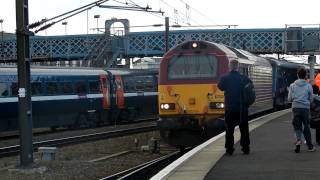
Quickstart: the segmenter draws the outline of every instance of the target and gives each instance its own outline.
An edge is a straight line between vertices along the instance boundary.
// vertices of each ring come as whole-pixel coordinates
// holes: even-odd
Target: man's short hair
[[[231,61],[230,59],[229,65],[229,69],[232,70],[238,70],[239,64],[238,60],[234,59],[232,59]]]
[[[301,79],[305,79],[307,74],[306,70],[303,68],[299,68],[297,72],[298,78]]]

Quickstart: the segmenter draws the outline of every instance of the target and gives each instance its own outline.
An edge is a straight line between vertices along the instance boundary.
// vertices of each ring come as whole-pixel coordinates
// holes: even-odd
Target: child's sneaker
[[[313,152],[317,150],[316,149],[313,145],[311,146],[309,146],[308,149],[309,152]]]
[[[294,151],[296,152],[294,153],[299,153],[300,151],[300,147],[302,143],[301,140],[297,140],[299,141],[296,141],[295,146],[296,144],[296,147]]]

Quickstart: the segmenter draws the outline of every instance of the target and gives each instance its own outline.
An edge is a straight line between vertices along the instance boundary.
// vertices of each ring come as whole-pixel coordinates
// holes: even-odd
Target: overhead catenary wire
[[[43,23],[42,24],[55,19],[65,16],[67,17],[65,17],[58,20],[45,25],[35,31],[35,33],[46,29],[57,23],[67,19],[78,14],[88,10],[96,6],[98,6],[104,8],[110,8],[122,10],[141,11],[147,11],[147,12],[152,8],[146,7],[146,8],[139,6],[130,6],[128,4],[125,4],[129,6],[126,6],[127,7],[121,6],[103,6],[102,4],[110,0],[100,0],[95,2],[68,12],[54,17],[55,18],[45,19],[40,22],[34,23],[32,26],[33,28],[39,26],[38,24],[41,23]],[[156,13],[161,13],[163,12],[153,11],[151,12]],[[67,15],[69,14],[71,15],[67,16],[65,15]],[[113,0],[115,1],[117,0]],[[71,14],[69,13],[73,13]]]
[[[65,20],[78,14],[83,12],[96,6],[97,5],[93,5],[89,7],[76,12],[70,15],[56,21],[54,21],[44,26],[43,26],[40,28],[36,30],[35,29],[35,33],[39,33],[38,32],[46,29],[50,27],[55,24]],[[61,15],[60,17],[62,17]]]
[[[181,0],[179,1],[187,5],[188,4],[191,9],[192,9],[202,16],[209,20],[215,24],[217,24],[213,19],[207,16],[200,11],[196,9],[189,4],[184,1],[185,0]]]
[[[175,10],[176,10],[176,8],[163,0],[159,0],[168,6],[169,7]],[[201,24],[191,18],[188,18],[196,24],[200,26],[198,27],[201,27]],[[187,16],[185,14],[180,12],[179,10],[178,13],[179,14],[183,15],[181,16]],[[185,24],[189,25],[186,23],[185,23]]]
[[[134,2],[135,1],[129,0],[131,3],[125,2],[126,3],[116,0],[112,0],[115,2],[122,4],[128,5],[132,5],[134,7],[144,9],[148,11],[146,12],[153,13],[161,13],[163,16],[164,12],[161,11],[161,9],[157,11],[153,10],[154,11],[150,11],[152,10],[152,7],[151,9],[147,3],[147,6],[145,7],[143,7]]]
[[[132,0],[129,0],[129,2],[126,1],[124,2],[117,0],[111,0],[120,4],[127,5],[131,5],[136,7],[143,8],[143,7],[139,5]],[[164,18],[163,16],[165,12],[163,12],[160,8],[159,11],[146,11],[148,12],[152,15],[156,17],[164,20],[165,16]],[[174,18],[173,18],[169,16],[166,17],[169,17],[169,21],[172,23],[174,23]],[[156,13],[160,13],[163,15],[161,16]],[[182,26],[185,27],[188,29],[191,29],[187,27],[188,26]],[[147,8],[150,6],[146,6]],[[151,7],[150,9],[152,9]]]
[[[166,17],[163,17],[164,12],[160,9],[158,10],[160,11],[148,11],[150,14],[158,18],[163,19]],[[143,7],[139,5],[138,4],[131,0],[129,0],[130,2],[131,3],[126,2],[122,2],[117,0],[112,0],[115,2],[122,4],[126,4],[126,5],[130,4],[135,6],[138,7]],[[169,21],[172,22],[174,22],[174,18],[167,16],[169,17]],[[157,14],[156,13],[157,12],[159,12],[163,15],[161,16]]]
[[[64,13],[54,17],[47,19],[43,19],[40,21],[33,23],[29,25],[28,26],[29,29],[32,29],[41,25],[48,22],[61,17],[65,16],[69,14],[80,10],[85,8],[85,10],[91,9],[93,7],[99,5],[108,1],[110,0],[99,0],[94,2],[83,6],[70,11]],[[81,12],[83,12],[82,10]]]

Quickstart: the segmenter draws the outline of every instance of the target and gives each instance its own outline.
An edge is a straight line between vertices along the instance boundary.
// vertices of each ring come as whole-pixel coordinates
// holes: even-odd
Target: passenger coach
[[[157,81],[158,71],[146,70],[110,69],[105,70],[82,68],[78,69],[70,68],[31,68],[31,81],[33,128],[49,127],[54,129],[60,127],[76,128],[87,127],[93,127],[105,124],[110,124],[135,121],[141,119],[149,118],[157,116],[158,112],[157,103]],[[18,130],[18,85],[17,68],[3,68],[0,71],[0,131]]]
[[[110,84],[106,72],[102,70],[84,69],[68,69],[46,68],[31,68],[31,88],[32,98],[33,120],[33,127],[74,127],[89,126],[101,123],[100,121],[106,120],[110,103],[110,98],[109,94]],[[0,130],[16,130],[18,126],[17,115],[18,117],[18,99],[17,95],[18,91],[18,85],[17,68],[1,68],[0,79],[0,107],[1,111],[0,116]]]

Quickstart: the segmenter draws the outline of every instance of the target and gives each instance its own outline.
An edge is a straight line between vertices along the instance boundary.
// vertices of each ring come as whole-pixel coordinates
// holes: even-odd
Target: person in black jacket
[[[220,80],[218,84],[218,88],[224,92],[225,106],[225,124],[226,128],[225,145],[227,155],[232,155],[234,151],[234,130],[235,126],[239,125],[241,135],[240,144],[242,146],[242,150],[244,154],[250,154],[250,146],[249,148],[250,143],[248,121],[248,106],[241,102],[241,94],[243,86],[240,84],[250,82],[252,81],[247,77],[242,75],[238,72],[239,62],[236,60],[231,60],[229,63],[229,68],[230,72],[223,76]]]

